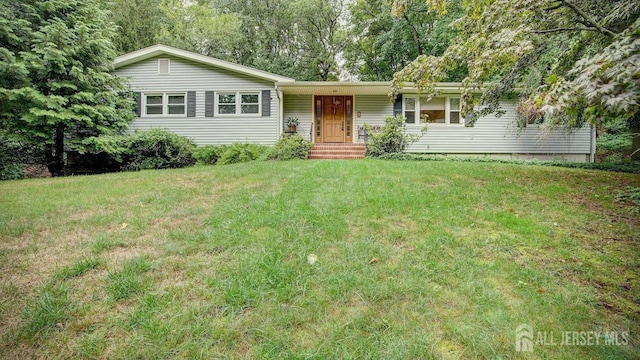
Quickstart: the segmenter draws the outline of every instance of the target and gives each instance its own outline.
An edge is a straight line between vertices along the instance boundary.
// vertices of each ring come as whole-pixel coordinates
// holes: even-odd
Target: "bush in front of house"
[[[132,170],[155,169],[180,168],[194,165],[196,161],[193,155],[195,145],[192,140],[163,129],[155,129],[147,131],[141,131],[128,135],[117,135],[94,137],[85,141],[85,151],[95,154],[106,153],[119,164],[122,170]]]
[[[193,141],[189,139],[166,130],[158,129],[153,130],[137,132],[129,138],[129,157],[123,169],[128,170],[157,169],[180,168],[194,165],[196,161],[193,156],[195,145]]]
[[[261,156],[268,148],[265,146],[255,144],[245,143],[235,143],[235,144],[227,146],[220,156],[217,162],[219,165],[232,164],[246,162],[256,160],[261,157]]]
[[[303,159],[307,159],[313,144],[298,134],[283,134],[275,145],[267,151],[264,157],[267,160],[280,160]]]
[[[196,160],[198,164],[207,165],[213,165],[217,163],[223,153],[227,150],[228,146],[226,145],[206,145],[204,146],[198,147],[194,150],[193,155]]]
[[[398,115],[394,117],[389,116],[384,118],[385,124],[378,133],[374,133],[372,127],[367,124],[363,125],[368,134],[368,140],[366,144],[366,154],[370,157],[379,157],[385,154],[396,153],[404,153],[409,145],[419,140],[426,130],[426,125],[422,130],[422,135],[406,134],[406,128],[404,116]]]

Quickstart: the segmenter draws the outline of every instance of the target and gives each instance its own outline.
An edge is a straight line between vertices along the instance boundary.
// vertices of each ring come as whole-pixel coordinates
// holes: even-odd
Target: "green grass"
[[[213,167],[4,182],[0,184],[0,358],[316,358],[397,358],[503,358],[639,358],[640,276],[639,224],[633,203],[618,195],[622,190],[640,187],[639,175],[522,165],[461,162],[404,162],[366,160],[265,162]],[[515,352],[515,329],[525,322],[537,332],[553,333],[557,343],[564,331],[614,331],[630,333],[627,345],[561,346],[535,345],[532,354]],[[317,254],[317,263],[308,264],[307,255]]]

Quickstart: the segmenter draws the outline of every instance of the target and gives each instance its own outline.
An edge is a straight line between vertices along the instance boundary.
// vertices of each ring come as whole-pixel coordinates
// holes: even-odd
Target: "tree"
[[[162,22],[156,35],[156,42],[218,58],[231,61],[235,60],[236,50],[244,40],[241,30],[242,22],[235,13],[223,13],[207,4],[202,5],[197,3],[187,4],[179,0],[165,0],[161,7],[162,15]]]
[[[302,80],[319,80],[324,81],[337,80],[340,73],[337,58],[347,44],[342,24],[345,20],[346,11],[345,0],[297,0],[293,5],[296,19],[297,39],[301,61],[312,68],[310,78]]]
[[[163,13],[162,0],[103,0],[103,8],[108,9],[112,12],[113,22],[118,26],[117,35],[113,40],[117,53],[122,54],[138,50],[156,44],[158,40],[157,37],[164,20],[165,14]]]
[[[116,51],[111,41],[115,34],[115,27],[109,20],[109,13],[101,9],[96,0],[50,0],[44,1],[32,0],[24,1],[21,6],[9,5],[3,0],[3,9],[11,11],[9,18],[18,19],[16,27],[11,26],[9,33],[14,34],[12,47],[24,50],[14,53],[15,68],[20,69],[19,81],[4,83],[0,93],[3,97],[2,127],[9,130],[12,137],[36,144],[42,144],[50,172],[55,176],[64,175],[64,151],[71,147],[81,145],[82,140],[91,136],[114,133],[126,128],[133,115],[133,102],[121,93],[126,89],[124,81],[109,74]]]
[[[348,29],[350,41],[345,51],[345,56],[349,70],[357,75],[361,80],[376,81],[387,81],[392,79],[394,73],[401,70],[418,56],[425,54],[438,56],[442,54],[456,32],[449,26],[452,21],[461,16],[460,8],[455,8],[442,18],[431,12],[423,0],[412,0],[407,3],[407,10],[399,16],[391,15],[391,6],[387,0],[358,0],[350,6],[352,28]],[[449,77],[442,80],[453,81],[459,81],[464,75],[462,68],[450,73]]]
[[[434,83],[445,77],[447,71],[462,63],[467,65],[468,73],[463,82],[463,114],[469,114],[475,119],[485,113],[499,111],[498,100],[519,86],[525,98],[522,108],[530,112],[527,116],[540,116],[546,123],[580,126],[587,121],[596,122],[619,116],[630,120],[637,118],[640,88],[638,84],[639,74],[638,36],[640,3],[630,0],[617,0],[605,2],[594,0],[472,0],[463,2],[464,16],[455,23],[458,34],[442,56],[420,56],[393,77],[393,92],[397,92],[405,82],[413,82],[426,93],[435,94]],[[448,0],[425,0],[431,9],[441,15],[446,14],[450,5]],[[394,0],[393,11],[397,14],[408,12],[408,0]],[[483,92],[481,98],[475,98],[472,93],[479,90]],[[486,106],[482,111],[474,110],[481,104]]]

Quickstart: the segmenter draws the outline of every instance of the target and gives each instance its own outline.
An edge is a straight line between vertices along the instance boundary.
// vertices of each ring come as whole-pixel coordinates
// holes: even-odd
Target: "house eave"
[[[348,95],[389,95],[391,88],[391,82],[336,82],[296,81],[294,82],[279,82],[275,84],[286,95],[327,95],[331,96]],[[435,88],[439,93],[446,94],[450,93],[454,94],[462,92],[462,83],[442,83],[437,83]],[[401,91],[402,94],[416,94],[421,92],[412,84],[406,84]]]

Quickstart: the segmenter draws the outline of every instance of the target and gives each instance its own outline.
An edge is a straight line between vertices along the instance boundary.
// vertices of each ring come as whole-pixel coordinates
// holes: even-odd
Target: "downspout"
[[[592,123],[591,128],[592,132],[591,137],[591,147],[590,162],[593,163],[595,162],[596,144],[596,128]]]
[[[278,139],[279,139],[283,132],[284,117],[283,98],[283,94],[281,89],[276,85],[275,86],[275,87],[278,99]]]

